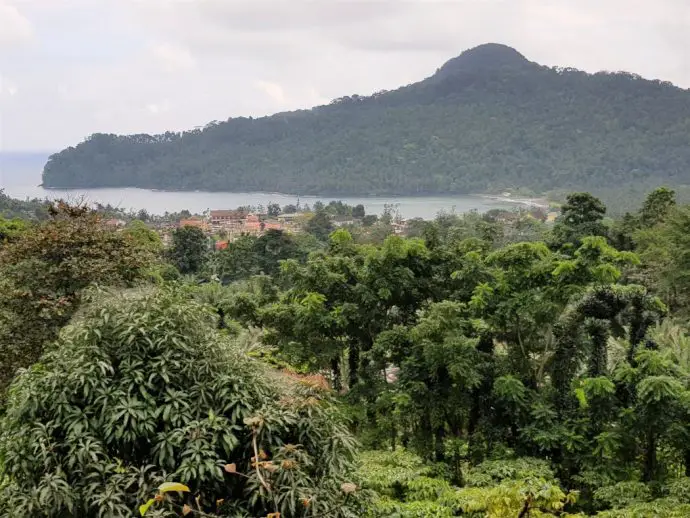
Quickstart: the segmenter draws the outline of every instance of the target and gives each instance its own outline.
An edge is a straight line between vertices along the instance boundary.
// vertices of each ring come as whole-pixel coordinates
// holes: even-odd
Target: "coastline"
[[[499,195],[483,194],[479,194],[478,196],[484,199],[506,203],[510,203],[512,204],[547,210],[550,208],[550,204],[546,198],[522,198]]]

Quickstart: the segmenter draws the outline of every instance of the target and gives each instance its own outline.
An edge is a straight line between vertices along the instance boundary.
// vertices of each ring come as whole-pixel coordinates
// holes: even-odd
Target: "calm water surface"
[[[167,212],[176,212],[186,209],[193,213],[201,213],[210,209],[226,209],[249,205],[254,206],[276,203],[282,205],[297,204],[298,196],[257,192],[248,193],[226,192],[179,192],[155,191],[133,188],[117,188],[60,190],[44,189],[40,187],[42,166],[45,161],[42,157],[35,157],[22,162],[6,160],[0,167],[0,187],[9,196],[20,199],[31,198],[65,199],[74,201],[82,199],[95,203],[108,204],[125,209],[144,209],[153,214],[163,214]],[[318,200],[327,203],[332,200],[340,200],[351,205],[363,204],[367,213],[380,215],[386,204],[393,204],[403,218],[433,218],[441,211],[465,212],[474,210],[483,212],[496,208],[512,208],[516,205],[470,196],[399,197],[389,196],[355,197],[335,197],[302,196],[298,198],[302,205],[307,204],[311,205]]]

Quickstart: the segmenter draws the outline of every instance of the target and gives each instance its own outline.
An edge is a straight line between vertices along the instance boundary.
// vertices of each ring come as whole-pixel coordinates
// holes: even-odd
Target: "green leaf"
[[[146,513],[153,504],[155,501],[155,499],[149,499],[147,502],[139,507],[139,511],[141,516],[145,516]]]
[[[584,409],[588,408],[588,404],[586,395],[584,389],[578,387],[575,391],[575,395],[580,405],[580,408]]]

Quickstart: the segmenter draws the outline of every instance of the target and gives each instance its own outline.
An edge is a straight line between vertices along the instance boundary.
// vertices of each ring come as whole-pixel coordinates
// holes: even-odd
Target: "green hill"
[[[44,168],[43,181],[46,187],[136,187],[181,190],[267,191],[308,194],[437,194],[466,193],[524,186],[539,191],[554,189],[600,189],[636,186],[641,189],[662,182],[673,185],[690,184],[690,93],[667,82],[646,80],[634,74],[604,72],[591,75],[571,68],[549,68],[529,61],[515,50],[499,44],[487,44],[469,50],[445,63],[432,77],[396,90],[336,99],[328,105],[260,118],[236,118],[207,125],[203,130],[155,135],[130,135],[94,134],[82,143],[53,155]]]

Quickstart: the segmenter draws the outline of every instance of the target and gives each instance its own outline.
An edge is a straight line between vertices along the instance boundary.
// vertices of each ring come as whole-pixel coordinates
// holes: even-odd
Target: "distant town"
[[[375,232],[413,237],[418,234],[423,220],[419,218],[403,219],[394,204],[385,205],[382,215],[366,214],[363,205],[351,206],[339,201],[333,201],[328,204],[317,202],[312,206],[288,205],[281,207],[276,204],[270,204],[266,207],[241,207],[234,209],[211,209],[202,214],[191,214],[187,211],[159,216],[150,215],[144,211],[122,215],[105,220],[109,226],[124,227],[131,220],[138,219],[159,232],[165,245],[170,245],[172,231],[177,228],[192,227],[200,229],[212,242],[215,250],[223,250],[231,243],[243,235],[261,236],[270,231],[293,233],[312,233],[319,225],[326,233],[338,228],[344,228],[364,234]],[[526,204],[519,204],[512,210],[494,209],[482,214],[481,218],[510,227],[519,227],[525,222],[543,223],[548,224],[553,223],[559,214],[557,210],[541,204]],[[460,216],[452,212],[441,212],[438,217]]]

